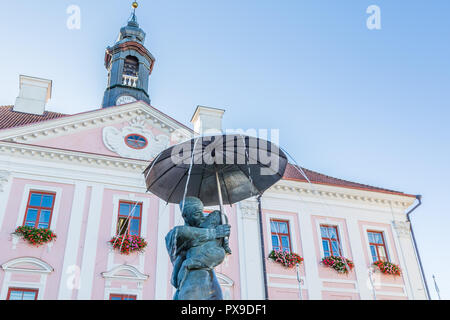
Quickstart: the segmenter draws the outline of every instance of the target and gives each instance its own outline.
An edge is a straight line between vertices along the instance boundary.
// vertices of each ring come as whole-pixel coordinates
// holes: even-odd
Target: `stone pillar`
[[[258,219],[258,202],[254,197],[240,202],[237,208],[238,222],[238,227],[239,259],[241,285],[241,296],[243,300],[260,300],[264,299],[264,279],[261,252],[261,246]]]
[[[393,225],[397,238],[400,249],[404,264],[402,267],[402,271],[404,275],[406,286],[410,286],[411,294],[410,299],[415,299],[422,300],[427,299],[427,296],[423,279],[417,255],[414,246],[411,233],[411,226],[409,221],[394,220]]]

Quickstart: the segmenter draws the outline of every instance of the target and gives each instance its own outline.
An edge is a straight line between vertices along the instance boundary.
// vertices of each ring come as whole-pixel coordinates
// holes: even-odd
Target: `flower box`
[[[112,245],[113,249],[118,250],[122,254],[128,255],[128,254],[136,252],[143,252],[147,245],[147,243],[145,239],[141,237],[134,235],[124,235],[120,236],[115,236],[108,242]]]
[[[329,257],[325,257],[321,260],[321,264],[327,267],[332,268],[338,272],[339,273],[348,274],[354,267],[354,263],[350,260],[349,259],[338,256],[327,256]]]
[[[301,264],[303,260],[303,258],[298,255],[298,254],[280,250],[274,250],[270,253],[268,258],[273,260],[274,261],[281,264],[285,267],[287,268],[291,268],[297,265],[298,264],[296,263]]]
[[[18,226],[13,234],[20,237],[25,240],[30,244],[34,246],[40,246],[44,244],[55,240],[57,236],[49,229],[45,229],[27,226]]]
[[[378,268],[379,271],[384,274],[389,275],[400,276],[401,274],[401,270],[399,266],[393,263],[387,261],[383,261],[380,260],[375,262],[374,261],[373,265]]]

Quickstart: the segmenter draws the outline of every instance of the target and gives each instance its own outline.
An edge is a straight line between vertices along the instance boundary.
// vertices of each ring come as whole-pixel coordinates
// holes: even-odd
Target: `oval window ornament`
[[[135,149],[144,149],[148,144],[148,142],[146,138],[141,135],[137,134],[130,134],[125,137],[125,142],[128,147]]]

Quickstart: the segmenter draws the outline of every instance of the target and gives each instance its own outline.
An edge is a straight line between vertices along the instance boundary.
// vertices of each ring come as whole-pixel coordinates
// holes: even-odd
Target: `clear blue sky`
[[[432,296],[436,297],[431,275],[436,274],[443,298],[450,299],[449,205],[450,193],[450,130],[448,124],[450,113],[450,1],[444,0],[374,0],[320,1],[282,0],[213,1],[209,0],[141,0],[137,19],[147,34],[146,44],[157,60],[150,82],[152,104],[181,122],[188,123],[197,104],[227,109],[223,125],[233,128],[279,128],[281,143],[303,166],[332,176],[423,196],[423,205],[413,213],[413,222]],[[130,0],[23,1],[0,1],[1,66],[0,105],[13,104],[18,92],[18,75],[23,74],[51,79],[54,83],[50,110],[66,113],[74,113],[99,108],[107,80],[103,62],[105,46],[114,44],[120,27],[124,26],[130,13]],[[70,30],[66,27],[67,7],[73,3],[81,7],[81,30]],[[381,30],[367,30],[367,7],[374,4],[381,8]]]

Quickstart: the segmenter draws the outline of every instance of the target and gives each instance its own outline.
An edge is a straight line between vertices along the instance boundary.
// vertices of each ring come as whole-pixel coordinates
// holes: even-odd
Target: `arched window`
[[[132,56],[127,56],[125,59],[123,73],[125,75],[134,76],[132,77],[137,77],[139,72],[139,61],[136,57]]]
[[[3,285],[0,295],[0,300],[41,300],[45,298],[44,296],[47,277],[54,271],[53,267],[38,258],[28,257],[21,257],[9,261],[1,265],[1,267],[5,273]]]

